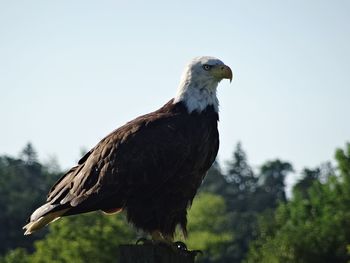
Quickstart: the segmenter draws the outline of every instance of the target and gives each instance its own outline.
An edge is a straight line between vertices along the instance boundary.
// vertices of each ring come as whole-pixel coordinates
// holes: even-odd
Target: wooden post
[[[176,251],[168,247],[162,245],[150,244],[144,244],[140,245],[119,245],[119,263],[194,263],[197,254],[194,250],[193,252],[189,251]]]

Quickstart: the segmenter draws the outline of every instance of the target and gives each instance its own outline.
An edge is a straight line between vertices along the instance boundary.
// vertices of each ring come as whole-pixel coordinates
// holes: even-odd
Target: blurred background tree
[[[210,193],[200,193],[195,199],[189,213],[188,220],[188,229],[189,235],[187,240],[184,240],[188,246],[189,249],[202,250],[203,254],[198,261],[203,262],[215,262],[222,259],[226,253],[227,244],[233,240],[233,231],[232,231],[226,227],[230,222],[230,217],[227,211],[225,200],[220,196]]]
[[[45,263],[66,263],[74,261],[75,263],[104,262],[116,262],[118,255],[118,245],[122,243],[130,243],[134,242],[136,236],[134,231],[128,225],[124,217],[120,215],[104,215],[97,212],[68,217],[58,221],[54,224],[50,224],[50,232],[43,240],[35,242],[35,253],[30,256],[30,262]]]
[[[36,235],[29,236],[28,238],[23,238],[23,233],[22,228],[31,212],[39,206],[45,200],[48,190],[53,183],[62,174],[58,171],[49,171],[49,168],[42,165],[38,162],[36,151],[29,142],[24,148],[20,155],[22,159],[18,159],[5,156],[0,156],[0,207],[1,211],[0,216],[0,254],[4,254],[8,250],[18,247],[27,248],[30,252],[33,247],[32,245],[34,240],[40,239],[45,235],[46,231],[41,232]]]
[[[211,191],[221,197],[226,202],[229,221],[226,228],[232,232],[233,239],[229,240],[223,245],[225,251],[216,262],[241,262],[247,254],[250,242],[256,238],[258,234],[258,218],[259,214],[264,213],[268,210],[274,210],[280,202],[286,202],[285,185],[284,181],[288,173],[293,171],[292,164],[278,160],[268,162],[262,165],[258,174],[255,174],[248,162],[247,156],[240,142],[236,146],[231,159],[227,163],[226,173],[224,173],[217,162],[212,166],[204,180],[203,184],[202,191]]]
[[[320,168],[312,170],[306,169],[303,172],[303,177],[295,186],[293,190],[294,196],[288,203],[280,204],[273,217],[265,218],[261,218],[259,230],[260,232],[259,238],[251,244],[249,253],[246,262],[309,262],[321,263],[332,262],[348,262],[350,258],[347,248],[350,243],[350,213],[349,209],[350,193],[349,187],[350,169],[350,144],[347,144],[345,149],[339,149],[336,151],[337,173],[327,175],[327,179],[324,183],[320,181]]]

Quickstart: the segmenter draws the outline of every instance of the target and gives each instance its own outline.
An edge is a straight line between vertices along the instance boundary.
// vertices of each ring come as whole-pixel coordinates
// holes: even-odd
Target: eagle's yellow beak
[[[215,65],[211,70],[212,75],[220,81],[220,80],[225,79],[229,79],[231,83],[232,81],[233,76],[232,71],[229,66],[225,65]]]

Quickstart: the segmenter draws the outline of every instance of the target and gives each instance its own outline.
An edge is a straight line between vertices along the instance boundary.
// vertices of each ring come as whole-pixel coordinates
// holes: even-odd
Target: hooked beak
[[[232,71],[230,67],[226,65],[216,65],[211,71],[213,76],[219,80],[219,81],[223,79],[229,79],[231,83],[232,81],[233,76]]]

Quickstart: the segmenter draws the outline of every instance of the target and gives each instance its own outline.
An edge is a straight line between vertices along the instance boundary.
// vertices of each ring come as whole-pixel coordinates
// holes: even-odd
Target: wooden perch
[[[119,261],[117,262],[124,263],[194,263],[197,252],[193,251],[176,251],[168,247],[160,245],[152,244],[144,244],[140,245],[119,245]]]

